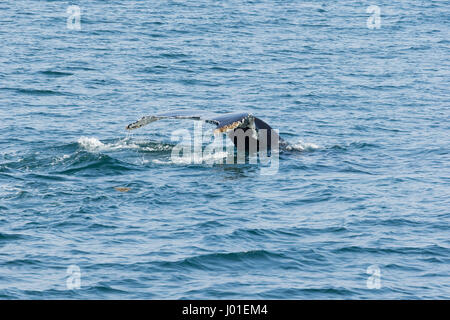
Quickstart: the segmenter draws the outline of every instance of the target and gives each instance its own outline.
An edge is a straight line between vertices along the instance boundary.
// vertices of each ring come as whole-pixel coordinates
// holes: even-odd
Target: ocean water
[[[450,7],[448,1],[314,1],[224,0],[84,1],[2,0],[0,6],[0,299],[443,299],[450,299],[450,111],[449,33]],[[172,162],[173,132],[178,129],[194,130],[194,121],[162,121],[128,133],[124,127],[142,116],[179,109],[193,109],[217,112],[248,111],[269,123],[292,145],[291,150],[279,153],[279,168],[274,175],[261,175],[261,164],[221,165],[192,164]],[[71,4],[80,6],[80,23],[69,17]],[[379,6],[380,20],[370,18],[369,5]]]

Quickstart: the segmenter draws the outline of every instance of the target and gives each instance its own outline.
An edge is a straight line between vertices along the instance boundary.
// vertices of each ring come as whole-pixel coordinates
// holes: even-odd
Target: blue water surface
[[[203,0],[189,1],[151,0],[79,1],[9,0],[0,2],[0,299],[450,299],[450,118],[449,105],[450,7],[448,1],[403,1]],[[293,148],[280,154],[278,171],[273,175],[261,175],[261,164],[213,165],[172,162],[172,131],[182,128],[193,130],[195,121],[162,121],[127,134],[125,126],[144,115],[182,109],[193,109],[217,112],[249,111],[272,125]],[[70,5],[80,6],[80,30],[75,29],[67,11]],[[380,24],[373,29],[367,9],[371,5],[380,6]]]

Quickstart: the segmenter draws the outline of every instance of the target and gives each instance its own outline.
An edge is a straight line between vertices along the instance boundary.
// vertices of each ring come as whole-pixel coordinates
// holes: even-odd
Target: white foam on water
[[[83,148],[89,151],[92,151],[100,149],[105,147],[105,143],[104,145],[100,140],[96,139],[98,138],[88,137],[83,136],[78,139],[78,144]]]
[[[171,157],[169,160],[165,161],[158,159],[153,159],[152,162],[156,164],[166,164],[164,165],[172,164],[187,165],[192,164],[211,165],[215,163],[219,163],[223,159],[227,158],[228,154],[225,150],[220,152],[216,152],[212,153],[204,154],[199,153],[195,155],[195,162],[193,153],[190,157]]]
[[[313,151],[321,148],[317,145],[313,143],[306,143],[300,140],[297,143],[288,145],[286,148],[289,151]]]
[[[145,151],[151,152],[156,151],[167,151],[171,150],[172,146],[162,145],[154,145],[156,146],[141,147],[142,150]]]
[[[64,161],[66,159],[70,158],[70,155],[68,154],[64,154],[64,155],[57,157],[52,161],[51,165],[55,165],[59,163]]]
[[[87,151],[94,152],[103,151],[107,151],[123,149],[135,149],[140,147],[134,143],[130,142],[130,139],[128,138],[121,139],[114,143],[103,143],[98,139],[94,137],[87,137],[83,136],[78,139],[78,143],[81,147]]]
[[[0,185],[0,196],[3,197],[7,197],[16,196],[22,192],[23,190],[12,185]]]

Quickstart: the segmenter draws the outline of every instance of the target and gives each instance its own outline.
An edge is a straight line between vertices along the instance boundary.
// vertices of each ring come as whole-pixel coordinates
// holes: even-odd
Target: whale
[[[245,150],[246,152],[255,151],[265,148],[269,151],[276,148],[284,148],[287,144],[271,126],[259,118],[248,112],[218,113],[207,112],[195,110],[179,110],[155,115],[144,116],[140,119],[126,126],[126,130],[135,130],[156,121],[164,119],[188,119],[201,121],[216,125],[216,129],[214,130],[214,134],[226,133],[238,150]]]

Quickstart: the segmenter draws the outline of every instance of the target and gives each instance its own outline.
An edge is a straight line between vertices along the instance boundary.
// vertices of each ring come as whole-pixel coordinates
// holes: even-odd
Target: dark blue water
[[[223,1],[202,0],[192,1],[41,1],[8,0],[0,2],[0,299],[115,298],[159,299],[208,298],[329,299],[450,298],[450,154],[449,33],[450,7],[447,1]],[[172,131],[181,128],[193,129],[194,122],[162,121],[127,134],[124,127],[142,116],[179,109],[195,109],[218,112],[248,110],[272,125],[294,148],[280,154],[279,169],[275,175],[262,175],[259,164],[227,165],[182,164],[171,161]],[[81,30],[67,29],[67,7],[72,4],[81,6]],[[381,8],[381,27],[369,29],[367,7],[374,4]],[[68,268],[73,265],[79,268],[80,288],[67,286],[74,274]]]

